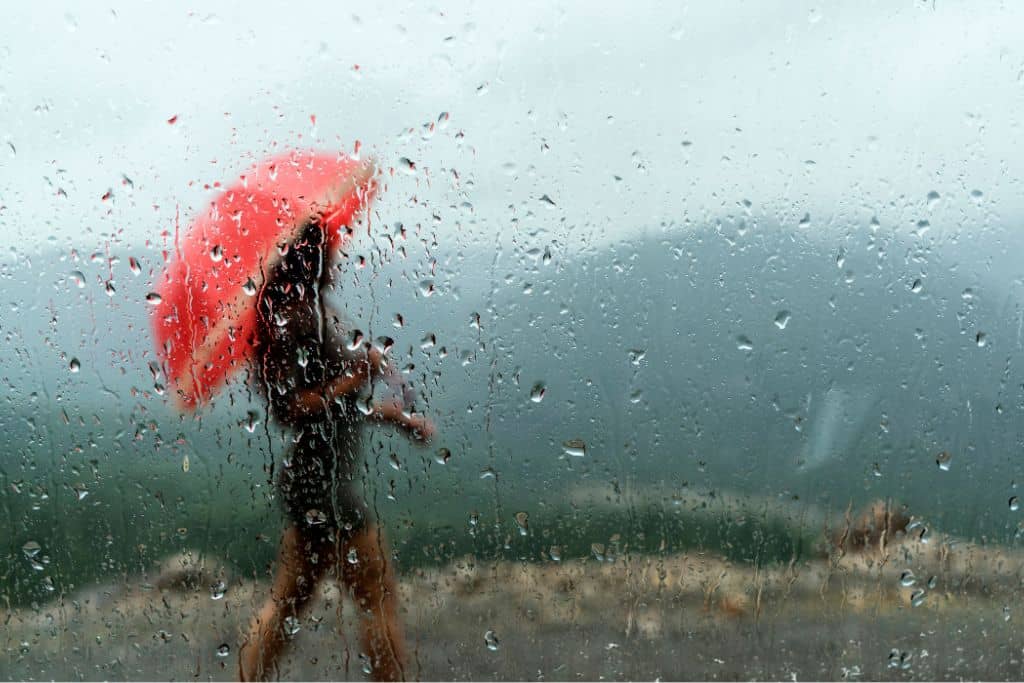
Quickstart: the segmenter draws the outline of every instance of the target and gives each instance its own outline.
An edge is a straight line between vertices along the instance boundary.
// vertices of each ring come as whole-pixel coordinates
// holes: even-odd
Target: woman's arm
[[[291,421],[325,411],[336,398],[358,392],[383,371],[384,363],[382,352],[372,347],[367,353],[367,360],[352,363],[350,370],[327,381],[321,386],[296,391],[287,399],[288,417]]]
[[[433,422],[424,416],[417,414],[407,414],[399,403],[395,401],[389,401],[384,403],[374,405],[371,417],[376,420],[394,423],[408,432],[411,438],[427,443],[433,437],[435,430]]]

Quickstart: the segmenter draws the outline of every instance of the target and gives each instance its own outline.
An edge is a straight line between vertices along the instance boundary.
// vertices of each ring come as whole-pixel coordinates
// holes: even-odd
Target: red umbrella
[[[251,353],[257,317],[256,298],[265,278],[281,257],[281,246],[291,241],[310,221],[317,221],[327,233],[327,244],[332,249],[340,247],[352,233],[348,227],[357,211],[366,206],[376,190],[373,164],[345,156],[309,151],[291,151],[260,162],[211,202],[207,211],[197,217],[180,241],[176,235],[174,254],[159,283],[153,320],[157,351],[164,364],[169,384],[182,408],[193,410],[212,396],[235,370],[242,367]]]

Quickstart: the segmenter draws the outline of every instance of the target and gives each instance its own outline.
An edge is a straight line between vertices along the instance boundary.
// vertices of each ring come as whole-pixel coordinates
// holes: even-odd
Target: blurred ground
[[[408,670],[419,679],[521,679],[525,680],[614,679],[745,679],[924,680],[1024,678],[1024,636],[1016,625],[1024,616],[1019,600],[1024,555],[937,538],[924,543],[915,537],[881,550],[762,569],[695,554],[664,557],[613,557],[550,564],[476,563],[471,558],[404,576],[402,586],[412,658]],[[222,571],[214,559],[170,558],[159,575],[127,578],[123,585],[93,588],[37,608],[2,613],[2,677],[12,679],[122,679],[227,680],[234,676],[240,631],[267,590],[265,583],[225,577],[226,595],[214,600]],[[329,586],[298,633],[279,674],[282,679],[363,679],[351,605]],[[489,629],[497,635],[497,650],[488,649],[484,636]]]

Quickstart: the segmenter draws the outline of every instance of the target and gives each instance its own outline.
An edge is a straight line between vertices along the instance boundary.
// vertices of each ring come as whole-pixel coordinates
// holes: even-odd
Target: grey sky
[[[440,235],[472,216],[477,225],[457,239],[485,243],[507,226],[511,206],[554,240],[624,240],[663,221],[696,222],[742,211],[741,203],[794,226],[807,213],[813,230],[849,229],[877,215],[892,227],[910,232],[921,218],[931,220],[934,240],[957,238],[962,229],[1000,228],[1024,214],[1024,147],[1018,118],[1024,103],[1024,46],[1019,39],[1024,6],[986,2],[754,3],[482,3],[464,1],[434,5],[202,3],[202,11],[171,3],[18,3],[6,9],[8,30],[0,38],[0,138],[0,165],[0,231],[19,252],[50,241],[86,250],[105,247],[145,251],[145,242],[172,226],[176,205],[185,220],[210,194],[201,185],[230,178],[275,144],[351,145],[357,137],[389,167],[404,155],[418,164],[417,176],[396,175],[379,206],[383,220],[425,221],[438,213]],[[448,111],[451,125],[424,142],[418,129]],[[535,201],[544,193],[557,203],[553,209]],[[929,209],[926,197],[933,190],[941,196]]]

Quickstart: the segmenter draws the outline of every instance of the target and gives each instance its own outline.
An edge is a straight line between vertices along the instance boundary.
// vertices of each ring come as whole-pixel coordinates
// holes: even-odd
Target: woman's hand
[[[430,442],[436,433],[436,429],[434,424],[430,419],[423,415],[413,415],[408,418],[406,426],[414,439],[424,443]]]
[[[434,423],[424,415],[418,414],[409,415],[404,412],[403,406],[394,401],[389,401],[374,405],[372,415],[378,420],[390,422],[404,429],[412,439],[422,443],[427,443],[432,439],[436,431]]]

